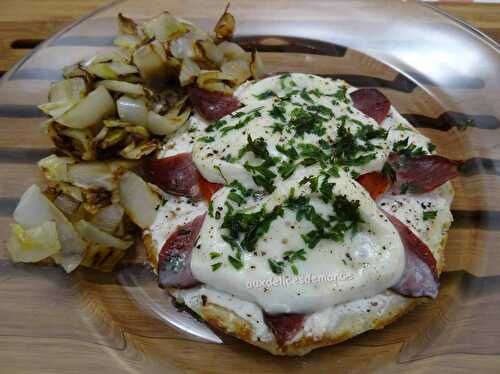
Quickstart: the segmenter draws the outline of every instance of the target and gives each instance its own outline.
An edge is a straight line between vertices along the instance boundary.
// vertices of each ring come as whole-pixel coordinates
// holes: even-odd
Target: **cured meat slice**
[[[191,153],[182,153],[170,157],[153,160],[149,160],[144,163],[144,168],[147,180],[156,185],[166,192],[173,194],[178,195],[196,198],[201,198],[201,193],[199,183],[199,173],[195,165],[192,160]]]
[[[202,117],[209,121],[215,121],[234,111],[239,107],[240,103],[234,96],[225,94],[220,92],[212,92],[193,86],[189,88],[189,97],[193,106]]]
[[[366,115],[374,119],[379,124],[383,122],[387,115],[389,111],[391,106],[390,102],[384,94],[378,90],[373,88],[363,88],[355,91],[350,94],[354,107]]]
[[[371,197],[375,200],[382,195],[389,189],[391,185],[391,181],[380,172],[372,172],[361,175],[355,180],[364,187],[369,193]]]
[[[198,284],[191,271],[191,253],[200,232],[205,216],[204,213],[188,223],[178,227],[176,231],[167,239],[160,252],[158,263],[158,267],[159,283],[160,287],[171,287],[188,288]]]
[[[437,155],[423,155],[410,158],[394,152],[389,155],[388,162],[395,171],[396,177],[396,182],[393,188],[394,193],[400,193],[407,192],[416,194],[429,192],[440,186],[451,179],[459,175],[459,169],[463,162],[453,160]]]
[[[267,325],[273,333],[277,342],[279,346],[283,346],[284,344],[295,336],[302,327],[305,319],[305,314],[283,314],[271,315],[264,313],[264,319]]]
[[[439,286],[436,260],[427,245],[420,240],[412,231],[397,218],[385,212],[385,214],[398,231],[405,250],[405,267],[402,277],[392,289],[404,296],[413,297],[422,297],[424,296],[434,298],[437,296]]]
[[[177,195],[195,198],[198,199],[203,197],[206,201],[210,201],[213,194],[224,185],[208,182],[198,171],[193,161],[190,153],[182,153],[177,155],[161,159],[145,161],[144,168],[148,181],[158,186],[166,192]]]

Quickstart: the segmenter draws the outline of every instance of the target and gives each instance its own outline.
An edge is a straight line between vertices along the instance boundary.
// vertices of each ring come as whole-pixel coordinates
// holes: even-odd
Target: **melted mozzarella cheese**
[[[340,121],[344,123],[347,130],[354,134],[366,128],[380,128],[375,121],[353,107],[348,96],[349,88],[344,82],[331,80],[307,74],[291,74],[288,78],[284,79],[277,76],[265,79],[238,91],[238,99],[246,106],[216,122],[215,129],[207,133],[214,139],[210,142],[197,141],[193,149],[193,160],[201,173],[207,180],[216,183],[226,184],[236,180],[248,188],[256,188],[252,175],[245,167],[245,163],[255,164],[256,156],[250,152],[241,156],[240,152],[250,139],[255,140],[259,138],[265,139],[270,156],[286,162],[290,161],[290,157],[279,151],[278,146],[293,147],[304,158],[301,154],[303,145],[320,146],[322,141],[332,144],[336,140]],[[381,169],[390,151],[387,143],[381,139],[373,139],[368,142],[374,147],[369,153],[373,155],[370,161],[361,165],[353,165],[349,169],[359,174]],[[300,117],[303,107],[315,114],[324,121],[317,129],[308,129],[307,117]],[[294,120],[299,124],[295,127],[282,128],[285,122]],[[268,169],[275,173],[279,175],[275,166]],[[338,91],[342,93],[339,99]],[[280,109],[282,114],[276,114]],[[287,100],[281,99],[289,96]]]
[[[290,266],[286,267],[281,276],[296,279],[286,286],[254,287],[251,281],[259,281],[270,285],[276,277],[269,265],[270,260],[281,261],[287,251],[306,248],[302,237],[316,228],[308,219],[297,220],[297,212],[286,207],[283,216],[273,220],[268,230],[257,243],[254,252],[243,251],[241,260],[243,267],[237,271],[227,258],[236,256],[234,248],[221,236],[229,234],[221,226],[227,214],[229,188],[220,189],[212,200],[214,211],[220,212],[219,218],[207,216],[197,244],[192,253],[191,268],[195,278],[218,289],[259,304],[267,313],[309,313],[348,301],[374,295],[390,287],[400,279],[404,266],[404,251],[397,231],[381,212],[362,186],[345,175],[338,178],[328,178],[334,185],[332,191],[333,195],[346,195],[353,201],[359,201],[359,209],[363,223],[359,226],[359,232],[345,232],[343,240],[322,239],[314,248],[305,250],[305,260],[294,261],[299,275],[294,275]],[[255,212],[264,208],[269,211],[284,204],[293,189],[298,196],[310,197],[314,210],[325,219],[335,219],[331,204],[323,202],[306,184],[300,185],[302,178],[318,174],[317,168],[305,169],[284,182],[271,194],[258,202],[242,208],[245,212]],[[222,266],[215,272],[209,265],[222,261]],[[322,280],[312,281],[313,276],[318,277],[323,276]]]

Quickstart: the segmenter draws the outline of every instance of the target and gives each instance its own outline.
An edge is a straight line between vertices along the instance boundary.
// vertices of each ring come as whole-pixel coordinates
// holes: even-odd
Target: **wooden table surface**
[[[0,76],[4,73],[35,46],[65,26],[73,22],[81,17],[110,2],[109,0],[18,0],[2,0],[2,10],[0,14]],[[452,15],[463,20],[476,27],[500,43],[500,4],[477,4],[447,3],[436,6]]]

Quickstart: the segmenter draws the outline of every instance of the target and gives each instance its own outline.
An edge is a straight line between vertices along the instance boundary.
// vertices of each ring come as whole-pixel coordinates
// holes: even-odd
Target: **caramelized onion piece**
[[[130,247],[134,242],[130,240],[123,240],[115,237],[84,220],[81,220],[75,224],[75,227],[82,237],[82,238],[91,243],[113,248],[124,250]]]
[[[187,32],[188,31],[185,25],[180,22],[177,18],[171,15],[167,11],[159,16],[154,18],[146,23],[145,22],[144,28],[146,35],[150,38],[154,38],[160,42],[164,42],[172,40]]]
[[[167,80],[169,76],[169,66],[167,62],[167,57],[164,49],[162,45],[159,41],[154,41],[140,47],[134,51],[133,57],[133,61],[139,70],[140,75],[148,86],[156,90],[164,89],[167,85]]]
[[[136,36],[138,33],[138,27],[137,25],[132,19],[125,16],[121,13],[119,13],[118,16],[118,26],[120,34],[127,35],[131,35]]]
[[[148,111],[146,105],[143,100],[139,99],[135,99],[128,96],[123,96],[118,99],[116,103],[119,116],[122,121],[131,123],[137,125],[143,126],[143,127],[147,126],[148,115]]]
[[[13,262],[36,262],[56,254],[61,248],[57,233],[56,224],[50,220],[40,225],[32,228],[26,229],[17,224],[11,225],[11,235],[6,246]]]
[[[140,227],[144,229],[148,228],[154,222],[156,215],[156,209],[160,204],[160,200],[156,193],[151,190],[151,189],[144,180],[132,172],[127,172],[120,178],[119,189],[120,201],[131,220]]]
[[[105,87],[100,86],[79,102],[61,117],[57,118],[57,122],[71,128],[78,129],[84,129],[96,124],[115,113],[116,107],[114,102],[111,96]]]
[[[14,220],[24,229],[28,229],[40,226],[46,222],[53,221],[56,225],[58,239],[62,249],[54,255],[54,260],[64,268],[67,273],[71,272],[79,265],[83,258],[85,251],[86,244],[70,222],[64,215],[40,190],[37,185],[33,185],[22,196],[19,203],[14,212]]]
[[[55,82],[51,83],[49,91],[49,102],[55,102],[77,100],[83,99],[87,92],[87,87],[84,78],[76,77]]]
[[[248,61],[242,60],[232,60],[224,63],[221,67],[221,71],[228,76],[232,77],[231,82],[235,85],[239,85],[249,79],[252,75]]]

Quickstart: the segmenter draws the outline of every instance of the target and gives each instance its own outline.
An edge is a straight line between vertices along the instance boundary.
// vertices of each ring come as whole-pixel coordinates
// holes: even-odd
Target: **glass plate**
[[[317,350],[303,358],[279,358],[227,336],[221,336],[224,344],[202,342],[161,322],[170,304],[164,293],[156,287],[154,278],[145,266],[141,248],[127,259],[121,270],[113,274],[101,274],[84,268],[68,276],[52,265],[22,265],[9,263],[5,250],[0,251],[0,358],[5,371],[61,373],[102,371],[119,372],[170,372],[183,371],[228,372],[237,370],[260,372],[292,372],[306,370],[354,372],[423,372],[472,370],[495,371],[498,367],[498,345],[500,338],[500,141],[499,133],[500,61],[498,45],[480,32],[426,5],[410,1],[238,1],[231,4],[231,10],[237,19],[237,40],[249,48],[255,47],[261,51],[270,72],[299,71],[344,79],[355,86],[381,88],[397,109],[437,145],[439,153],[451,158],[465,160],[463,176],[454,181],[456,195],[453,206],[455,221],[450,232],[446,252],[446,270],[441,279],[441,290],[437,301],[419,307],[383,330],[370,332],[335,346]],[[35,106],[45,101],[49,83],[60,78],[61,68],[109,47],[116,32],[115,17],[119,11],[139,21],[165,10],[210,29],[224,8],[225,1],[195,1],[115,2],[71,26],[44,43],[3,77],[0,86],[0,165],[2,172],[0,203],[0,238],[6,239],[12,210],[21,194],[29,185],[40,182],[35,161],[50,153],[51,144],[37,129],[43,117]]]

